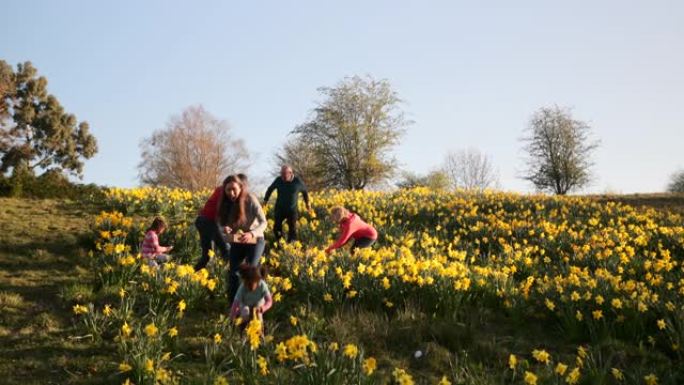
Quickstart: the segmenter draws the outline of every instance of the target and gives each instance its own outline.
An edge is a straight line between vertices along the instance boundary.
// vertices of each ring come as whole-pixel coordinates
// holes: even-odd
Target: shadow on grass
[[[87,265],[86,251],[90,245],[89,224],[92,216],[97,214],[99,207],[88,203],[68,201],[3,199],[0,223],[0,292],[7,293],[5,297],[16,300],[4,305],[0,317],[0,384],[81,384],[104,383],[102,372],[112,373],[107,357],[113,355],[109,346],[96,346],[88,341],[75,341],[70,339],[74,331],[70,304],[60,298],[60,293],[64,288],[87,280],[88,276],[85,269],[78,267]]]
[[[48,341],[38,339],[25,341],[19,346],[5,338],[0,338],[2,360],[0,360],[0,372],[4,373],[1,379],[0,383],[7,384],[95,384],[113,383],[103,373],[110,372],[115,363],[108,362],[113,354],[113,347],[104,345],[97,346],[87,343],[76,343],[69,341],[65,337],[60,340],[55,339]]]

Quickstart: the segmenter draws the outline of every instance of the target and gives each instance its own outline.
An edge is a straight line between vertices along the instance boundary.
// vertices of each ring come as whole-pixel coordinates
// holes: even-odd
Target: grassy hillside
[[[95,212],[94,207],[74,202],[51,200],[23,200],[0,198],[0,362],[1,384],[92,383],[92,376],[99,377],[102,366],[108,352],[77,341],[68,302],[75,297],[85,301],[92,290],[87,284],[92,275],[84,263],[88,246],[82,241],[89,233],[89,225]]]
[[[301,333],[316,337],[321,350],[331,342],[352,343],[377,360],[376,384],[394,380],[393,369],[405,368],[418,383],[436,383],[444,376],[453,383],[474,384],[522,383],[527,369],[539,375],[539,383],[550,383],[556,362],[564,362],[572,368],[578,346],[586,346],[591,353],[583,365],[581,384],[620,383],[610,377],[611,367],[619,367],[631,376],[624,383],[644,383],[644,376],[658,372],[662,383],[677,383],[677,372],[664,379],[662,370],[682,358],[658,337],[651,346],[649,334],[631,332],[614,321],[591,324],[597,330],[585,330],[579,325],[564,319],[568,314],[545,313],[544,294],[528,301],[512,293],[508,299],[514,302],[512,310],[484,285],[463,295],[449,290],[459,302],[425,301],[437,293],[394,278],[386,298],[376,296],[384,291],[357,269],[360,264],[372,266],[374,260],[353,259],[342,252],[329,261],[329,289],[307,275],[304,267],[314,263],[315,255],[291,248],[268,258],[280,264],[274,271],[273,287],[280,290],[284,297],[267,316],[266,329],[278,342]],[[120,373],[120,362],[133,363],[131,353],[117,343],[122,319],[128,319],[138,333],[151,321],[161,327],[159,315],[148,312],[155,306],[141,287],[159,285],[159,301],[170,301],[171,308],[161,306],[173,316],[178,297],[161,293],[165,283],[137,273],[137,265],[114,267],[127,271],[120,281],[103,282],[102,265],[92,264],[88,253],[93,250],[94,220],[101,210],[117,208],[127,212],[124,218],[131,218],[130,226],[120,242],[134,246],[147,219],[155,212],[163,212],[176,227],[161,241],[172,242],[184,251],[177,262],[191,262],[196,252],[194,229],[189,225],[200,197],[180,195],[165,203],[140,195],[123,203],[101,206],[66,201],[0,199],[0,373],[5,373],[0,383],[17,384],[67,383],[72,384],[101,383],[120,384],[130,372]],[[182,318],[174,316],[166,318],[181,331],[177,340],[162,344],[174,354],[173,362],[164,365],[180,383],[205,384],[210,370],[220,368],[234,384],[242,375],[232,349],[244,349],[241,339],[221,320],[229,305],[223,295],[221,263],[211,265],[210,277],[220,279],[215,294],[207,297],[205,288],[186,286],[188,309]],[[413,212],[413,205],[397,200],[390,203],[384,195],[366,196],[373,202],[363,207],[356,195],[316,198],[319,216],[334,202],[344,203],[379,221],[401,217],[410,221],[382,224],[381,231],[394,237],[380,242],[397,254],[404,234],[415,234],[457,221],[471,224],[467,233],[461,233],[468,255],[474,255],[473,247],[500,230],[492,226],[498,218],[485,212],[499,203],[482,200],[474,204],[459,200],[429,201],[437,212],[447,206],[465,209],[463,219],[440,216],[428,220],[430,212]],[[679,195],[593,196],[598,202],[616,201],[671,212],[684,212],[684,196]],[[105,304],[113,304],[118,321],[106,323],[101,336],[93,338],[72,310],[72,305],[93,303],[98,315]],[[500,266],[484,260],[474,264],[496,269],[517,266],[527,274],[559,274],[557,261],[548,262],[534,258],[536,268],[526,269],[521,261]],[[327,243],[325,223],[309,217],[302,234],[312,246],[319,247]],[[342,290],[333,265],[355,273],[352,286],[360,292],[350,299],[350,290]],[[278,384],[278,378],[289,378],[292,367],[280,368],[276,359],[269,357],[270,374],[263,381]],[[551,353],[554,365],[545,370],[530,353],[539,348]],[[208,364],[207,348],[216,332],[225,339],[212,357],[218,362]],[[434,256],[418,236],[411,248],[417,259]],[[549,207],[529,218],[527,226],[553,212],[554,202],[536,201]],[[505,198],[500,203],[514,217],[521,207],[506,207],[517,200]],[[335,295],[335,307],[320,298],[326,289]],[[639,314],[625,313],[629,326],[639,325]],[[624,208],[606,215],[631,215],[635,221],[640,216]],[[119,312],[128,299],[136,300],[127,316]],[[295,292],[283,290],[282,278],[291,278]],[[514,373],[508,367],[511,353],[520,361]],[[537,236],[527,236],[527,229],[519,238],[533,242]],[[562,297],[552,298],[557,308],[563,309]],[[119,300],[117,291],[126,288],[126,300]],[[591,207],[587,213],[602,213],[602,207]],[[520,274],[510,284],[519,284],[526,276]],[[383,256],[385,263],[396,263],[389,254]],[[445,228],[438,238],[449,242]],[[270,345],[258,351],[268,357]],[[675,254],[673,259],[680,264],[684,256]],[[648,312],[648,322],[660,318]],[[570,210],[582,208],[574,203],[567,205]],[[658,332],[654,324],[643,328]],[[652,218],[664,224],[665,218]]]
[[[590,197],[599,201],[604,202],[612,201],[630,205],[637,207],[653,208],[659,210],[684,214],[684,193],[652,193],[648,194],[638,194],[616,195],[594,195]]]

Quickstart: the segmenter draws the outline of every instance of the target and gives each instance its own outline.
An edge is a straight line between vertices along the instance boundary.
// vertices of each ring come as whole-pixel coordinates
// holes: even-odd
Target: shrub
[[[80,200],[101,199],[105,197],[102,188],[94,184],[86,184],[74,183],[67,178],[60,170],[50,170],[36,177],[30,170],[16,168],[9,177],[0,175],[0,196],[9,197],[24,198],[47,199],[51,198],[56,199],[63,198],[75,200]]]

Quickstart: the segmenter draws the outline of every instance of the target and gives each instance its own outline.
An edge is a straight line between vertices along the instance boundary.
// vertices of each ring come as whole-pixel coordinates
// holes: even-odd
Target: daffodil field
[[[200,255],[198,235],[193,223],[209,192],[194,194],[176,189],[109,189],[104,210],[93,222],[94,246],[89,256],[98,295],[94,303],[73,303],[74,322],[91,341],[115,347],[108,382],[130,384],[643,384],[684,384],[684,265],[684,219],[678,215],[613,203],[600,203],[585,198],[532,196],[498,193],[433,192],[423,189],[377,192],[342,191],[312,194],[313,212],[301,211],[298,243],[273,245],[271,222],[267,234],[267,250],[261,262],[271,270],[267,280],[275,301],[262,322],[255,318],[243,330],[230,320],[226,293],[227,265],[216,254],[207,268],[196,272],[192,267]],[[324,250],[338,232],[328,219],[329,208],[343,204],[377,228],[380,236],[375,246],[352,255],[345,248],[327,256]],[[146,226],[159,214],[171,225],[159,242],[174,245],[173,261],[156,270],[142,263],[137,252]],[[474,335],[490,338],[486,349]]]

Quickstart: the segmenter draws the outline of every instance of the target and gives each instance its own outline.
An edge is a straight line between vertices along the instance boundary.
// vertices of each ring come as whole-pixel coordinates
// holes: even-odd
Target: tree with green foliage
[[[679,170],[672,175],[670,182],[667,188],[668,192],[677,193],[684,193],[684,170]]]
[[[18,64],[15,72],[6,62],[0,60],[0,172],[5,173],[10,170],[20,170],[34,174],[38,170],[62,169],[78,176],[82,176],[83,166],[83,159],[90,159],[97,151],[96,139],[89,131],[88,123],[84,121],[79,123],[74,115],[66,112],[55,96],[48,93],[46,78],[38,75],[35,67],[29,62]]]
[[[3,121],[9,118],[9,104],[10,100],[5,96],[10,94],[10,90],[13,89],[13,69],[9,64],[2,60],[0,60],[0,121]]]
[[[409,189],[417,187],[425,187],[435,191],[448,191],[451,186],[451,182],[446,172],[441,170],[435,170],[423,175],[407,172],[404,173],[401,180],[396,184],[398,188],[405,189]]]
[[[564,195],[571,191],[586,186],[591,180],[590,170],[592,166],[591,155],[598,146],[598,141],[592,141],[590,137],[590,128],[587,123],[574,119],[568,109],[563,109],[556,106],[549,108],[541,108],[532,117],[527,131],[527,135],[522,139],[525,144],[524,150],[528,153],[527,168],[522,178],[530,181],[539,191],[551,191],[559,195]]]
[[[387,80],[375,80],[369,77],[365,78],[354,76],[343,80],[333,87],[323,87],[318,90],[325,98],[313,111],[311,119],[293,130],[294,140],[301,143],[302,151],[309,151],[318,177],[322,178],[324,185],[329,188],[363,189],[369,186],[381,184],[394,175],[398,164],[391,155],[391,151],[399,142],[405,127],[409,124],[400,108],[401,101]]]

